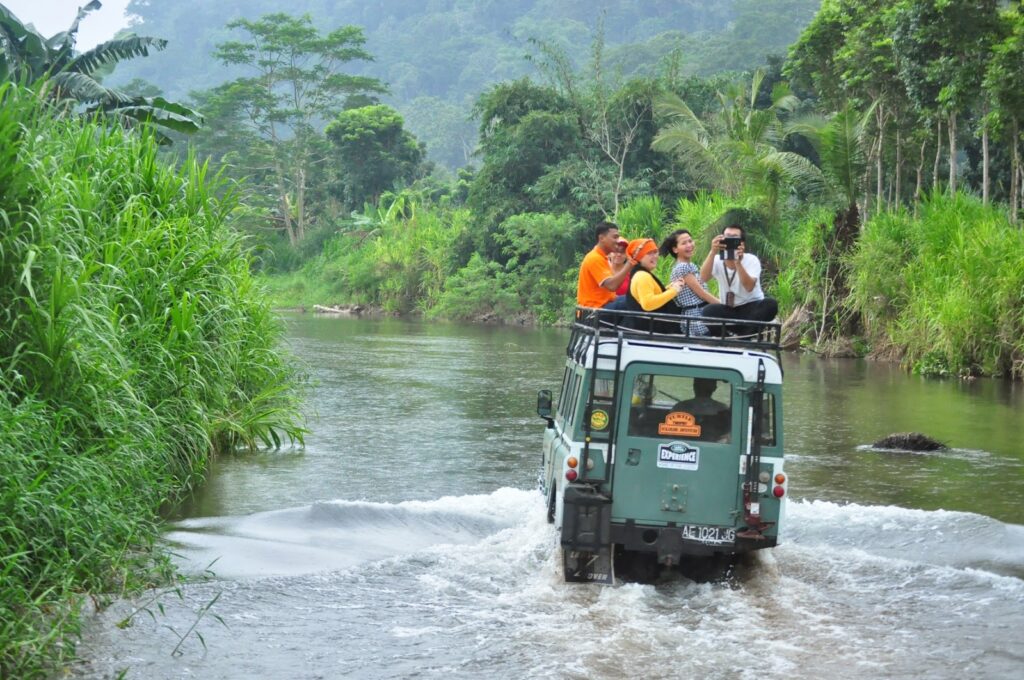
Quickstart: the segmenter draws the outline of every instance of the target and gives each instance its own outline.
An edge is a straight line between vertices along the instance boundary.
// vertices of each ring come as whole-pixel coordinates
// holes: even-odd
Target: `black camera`
[[[722,238],[721,242],[725,249],[726,250],[719,251],[721,260],[736,260],[736,250],[742,242],[742,237],[728,236]]]

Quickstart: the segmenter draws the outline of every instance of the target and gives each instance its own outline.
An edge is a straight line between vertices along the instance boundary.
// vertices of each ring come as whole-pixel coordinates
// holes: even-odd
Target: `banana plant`
[[[103,118],[127,128],[146,127],[152,129],[158,141],[165,144],[171,141],[163,130],[188,133],[198,130],[203,118],[196,110],[160,97],[136,97],[102,85],[97,73],[123,60],[148,55],[151,50],[161,50],[167,45],[165,40],[149,37],[130,36],[107,41],[85,52],[79,53],[75,47],[80,22],[89,13],[102,7],[99,0],[92,0],[78,10],[76,17],[68,29],[47,38],[38,33],[32,25],[24,23],[0,3],[0,82],[13,81],[28,86],[36,86],[62,112]]]

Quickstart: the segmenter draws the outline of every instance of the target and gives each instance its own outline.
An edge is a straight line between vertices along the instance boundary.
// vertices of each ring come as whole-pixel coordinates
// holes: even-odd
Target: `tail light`
[[[565,478],[570,482],[574,482],[578,476],[577,472],[573,469],[568,469],[565,474]],[[780,488],[782,487],[777,487]]]
[[[777,498],[783,497],[785,493],[785,489],[781,486],[775,486],[773,490],[773,495]]]

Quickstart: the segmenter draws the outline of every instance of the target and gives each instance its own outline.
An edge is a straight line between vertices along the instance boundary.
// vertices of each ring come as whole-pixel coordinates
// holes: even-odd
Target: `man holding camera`
[[[712,240],[712,246],[700,269],[701,281],[707,282],[715,278],[719,286],[720,304],[709,304],[703,308],[702,315],[706,317],[754,321],[772,321],[777,314],[778,306],[775,300],[764,295],[760,285],[761,263],[755,255],[745,252],[745,233],[742,227],[731,224]],[[738,326],[734,330],[740,334],[757,332],[758,328]]]

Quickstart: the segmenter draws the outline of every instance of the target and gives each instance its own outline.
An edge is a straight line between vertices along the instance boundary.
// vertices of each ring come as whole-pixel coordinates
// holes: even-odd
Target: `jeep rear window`
[[[732,416],[732,391],[729,381],[709,378],[645,374],[640,374],[635,379],[632,388],[629,427],[629,436],[695,440],[726,443],[731,442]]]

